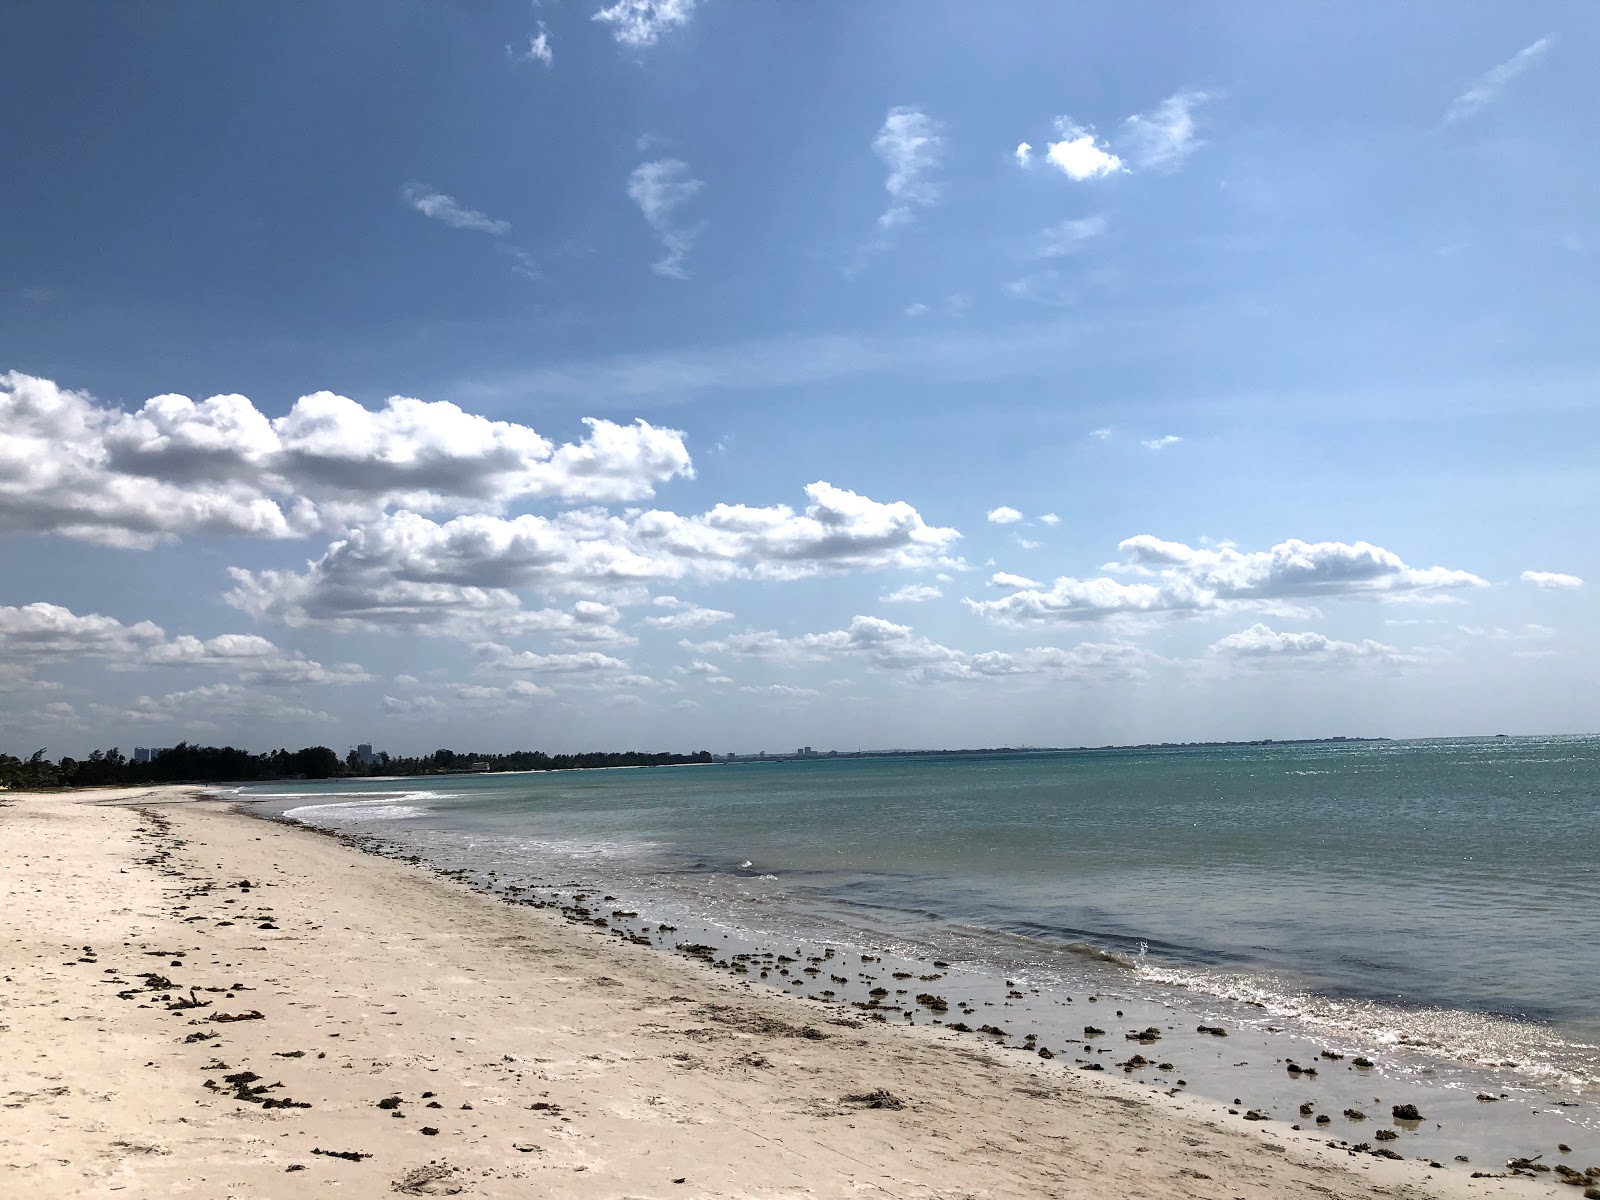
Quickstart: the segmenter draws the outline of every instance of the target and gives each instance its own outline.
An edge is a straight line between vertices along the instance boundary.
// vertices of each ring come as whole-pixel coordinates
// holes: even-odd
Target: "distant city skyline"
[[[1589,732],[1600,728],[1597,607],[1600,175],[1592,134],[1600,8],[1576,3],[1173,9],[919,3],[813,6],[643,2],[599,20],[600,3],[297,7],[94,5],[70,1],[0,10],[0,35],[13,50],[0,132],[10,177],[0,245],[0,752],[207,744],[472,751],[1121,744],[1273,738]]]

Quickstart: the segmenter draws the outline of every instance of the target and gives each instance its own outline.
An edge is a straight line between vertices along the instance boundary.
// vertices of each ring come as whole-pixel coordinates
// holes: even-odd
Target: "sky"
[[[898,0],[770,5],[721,0],[347,0],[327,5],[23,3],[0,9],[8,72],[0,109],[0,752],[200,743],[391,751],[1041,746],[1262,738],[1595,732],[1600,436],[1600,10],[1588,3],[973,4]]]

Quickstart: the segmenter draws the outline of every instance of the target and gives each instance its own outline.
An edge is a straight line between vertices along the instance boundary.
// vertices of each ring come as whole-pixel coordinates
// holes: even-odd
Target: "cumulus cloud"
[[[1015,589],[1041,587],[1042,584],[1023,576],[1007,572],[995,572],[989,580],[991,586]]]
[[[1077,183],[1113,174],[1147,170],[1173,171],[1179,168],[1201,144],[1195,112],[1213,96],[1201,91],[1183,91],[1168,97],[1152,111],[1127,117],[1111,143],[1100,138],[1092,128],[1064,115],[1055,119],[1056,140],[1047,143],[1044,159]],[[1024,141],[1015,152],[1016,161],[1023,167],[1030,165],[1032,147]]]
[[[447,705],[435,696],[425,694],[412,697],[397,697],[385,694],[378,707],[385,715],[402,718],[431,718],[443,715],[448,711]]]
[[[1536,64],[1554,43],[1554,35],[1542,37],[1520,50],[1509,59],[1493,67],[1453,100],[1445,114],[1446,121],[1452,122],[1472,116],[1496,99],[1504,89]]]
[[[698,0],[615,0],[615,2],[596,11],[590,19],[609,25],[616,43],[633,50],[642,50],[653,46],[664,34],[689,24]]]
[[[630,426],[588,418],[586,438],[557,446],[527,426],[485,419],[451,404],[393,396],[376,412],[328,391],[300,397],[285,416],[270,420],[242,395],[216,395],[198,403],[182,395],[156,395],[133,413],[99,403],[85,393],[63,389],[51,381],[13,372],[0,375],[0,533],[48,532],[120,546],[142,547],[185,534],[225,534],[287,539],[338,528],[393,506],[416,510],[499,511],[518,499],[547,499],[574,502],[637,501],[671,477],[693,477],[693,467],[681,432],[639,421]]]
[[[1009,506],[1001,505],[987,512],[987,520],[991,523],[1003,525],[1017,522],[1023,520],[1023,513]]]
[[[993,651],[973,653],[945,646],[915,633],[910,627],[880,618],[857,615],[846,629],[785,639],[772,632],[744,635],[696,647],[736,656],[790,663],[848,657],[860,658],[876,670],[901,674],[915,682],[937,683],[1029,676],[1087,678],[1138,677],[1162,659],[1127,643],[1087,643],[1073,648],[1037,647],[1015,652]]]
[[[252,483],[217,472],[201,478],[166,479],[120,466],[113,459],[115,433],[132,416],[97,405],[84,393],[58,388],[53,382],[12,372],[0,376],[0,533],[49,532],[116,545],[148,545],[182,532],[287,538],[311,532],[317,525],[315,509],[307,502],[278,502]],[[206,441],[214,440],[226,447],[214,456],[238,462],[246,471],[258,451],[263,421],[242,397],[224,396],[205,402],[203,414],[214,430],[211,439],[197,439],[189,466],[198,471],[210,457]]]
[[[1520,580],[1543,590],[1574,590],[1582,587],[1584,583],[1583,579],[1575,575],[1535,570],[1525,570],[1520,575]]]
[[[944,594],[940,587],[929,585],[908,585],[879,597],[880,603],[921,603],[941,598]]]
[[[1276,632],[1264,623],[1258,623],[1243,631],[1225,636],[1212,645],[1211,652],[1231,660],[1249,662],[1295,662],[1319,665],[1366,663],[1402,664],[1420,661],[1417,656],[1404,653],[1394,647],[1371,639],[1355,642],[1336,640],[1315,632]]]
[[[929,177],[939,168],[944,148],[939,123],[916,108],[901,106],[890,109],[873,142],[873,150],[890,170],[884,185],[890,199],[889,205],[878,219],[879,228],[887,230],[909,223],[914,217],[917,209],[930,206],[938,200],[939,188]]]
[[[1041,515],[1038,519],[1041,523],[1050,526],[1055,526],[1059,524],[1061,519],[1056,513],[1046,513]]]
[[[1177,444],[1183,440],[1180,436],[1168,434],[1160,437],[1141,441],[1141,445],[1147,449],[1154,451],[1160,451]]]
[[[479,642],[471,648],[481,668],[498,671],[554,675],[591,674],[603,672],[626,672],[629,666],[625,661],[597,651],[547,654],[541,654],[530,651],[516,651],[502,644],[491,642]]]
[[[686,665],[682,665],[672,668],[675,674],[694,679],[708,686],[725,686],[734,682],[720,667],[704,660],[697,659]]]
[[[639,165],[630,175],[626,192],[639,208],[645,220],[661,242],[665,255],[650,266],[655,273],[670,278],[685,279],[689,277],[685,262],[702,227],[682,225],[678,211],[703,188],[703,181],[693,177],[687,164],[677,159],[661,159]]]
[[[1059,140],[1048,143],[1045,158],[1071,179],[1080,182],[1124,171],[1122,159],[1097,139],[1093,131],[1065,117],[1060,117],[1055,122]]]
[[[510,224],[459,204],[452,196],[436,191],[424,183],[412,182],[402,186],[401,193],[407,204],[423,215],[455,228],[499,236],[507,235],[512,229]]]
[[[234,729],[247,725],[313,721],[326,724],[334,720],[328,713],[294,703],[283,695],[251,684],[221,682],[168,693],[158,697],[142,695],[126,708],[97,704],[91,706],[101,720],[153,724],[179,724],[184,729]]]
[[[1127,117],[1119,143],[1128,162],[1136,169],[1177,170],[1200,145],[1194,111],[1212,98],[1207,92],[1187,91],[1170,96],[1152,112]]]
[[[1282,611],[1291,604],[1338,598],[1415,598],[1486,586],[1482,578],[1462,570],[1410,567],[1393,552],[1368,543],[1286,541],[1264,551],[1244,552],[1229,546],[1197,548],[1140,534],[1119,544],[1126,561],[1109,569],[1143,578],[1135,583],[1104,576],[1094,579],[1058,578],[1050,588],[1026,587],[1003,599],[965,602],[973,612],[990,620],[1011,624],[1095,622],[1117,617],[1206,614],[1253,609]]]
[[[658,596],[651,601],[652,605],[667,611],[658,615],[645,618],[642,623],[646,628],[672,630],[686,630],[706,627],[733,619],[734,613],[700,606],[671,596]]]
[[[0,607],[0,655],[13,662],[29,662],[101,660],[112,670],[133,670],[158,667],[190,667],[234,670],[247,682],[268,685],[342,684],[368,682],[372,677],[353,662],[327,666],[257,635],[224,634],[206,640],[189,635],[168,636],[160,626],[148,621],[127,624],[102,614],[81,615],[59,605],[38,602],[18,607]]]
[[[909,503],[880,503],[821,481],[806,487],[811,503],[800,513],[785,505],[762,507],[722,504],[694,517],[656,510],[613,515],[597,510],[571,510],[550,518],[529,514],[507,519],[472,514],[440,523],[413,512],[395,513],[349,531],[303,572],[231,570],[235,585],[228,601],[252,615],[293,625],[315,625],[338,630],[410,627],[452,632],[458,628],[515,622],[521,610],[517,589],[595,593],[596,587],[636,585],[685,578],[793,579],[828,571],[928,568],[949,562],[944,553],[960,535],[953,529],[929,526]]]

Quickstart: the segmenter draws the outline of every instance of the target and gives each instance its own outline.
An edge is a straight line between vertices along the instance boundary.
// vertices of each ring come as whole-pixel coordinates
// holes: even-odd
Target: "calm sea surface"
[[[271,809],[313,824],[390,838],[433,863],[607,889],[650,916],[722,931],[748,942],[838,944],[1021,978],[1045,995],[1116,986],[1154,1002],[1239,1003],[1273,1021],[1350,1047],[1416,1047],[1443,1061],[1508,1069],[1579,1096],[1600,1086],[1600,738],[1513,738],[1305,746],[849,760],[257,787],[248,793]]]

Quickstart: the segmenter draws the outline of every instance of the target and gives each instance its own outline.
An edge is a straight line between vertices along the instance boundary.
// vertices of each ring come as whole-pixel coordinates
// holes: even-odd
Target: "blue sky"
[[[1595,689],[1596,299],[1600,246],[1596,11],[1590,4],[1111,6],[520,2],[285,6],[23,4],[0,14],[11,56],[0,141],[9,180],[0,238],[0,546],[0,749],[205,741],[552,748],[1055,744],[1273,736],[1592,731],[1600,721]]]

